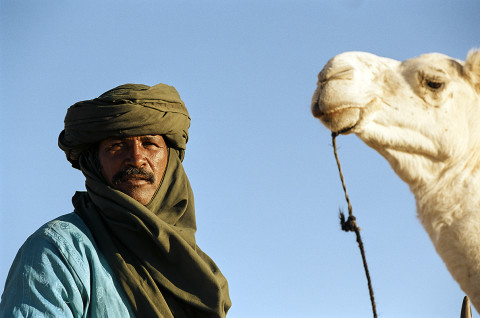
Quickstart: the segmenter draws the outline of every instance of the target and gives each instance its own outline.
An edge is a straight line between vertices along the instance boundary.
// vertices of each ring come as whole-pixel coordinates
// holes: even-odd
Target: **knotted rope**
[[[353,213],[352,205],[348,196],[343,174],[337,152],[336,139],[339,133],[332,133],[332,142],[336,161],[343,189],[345,194],[345,198],[347,202],[348,206],[348,213],[349,215],[347,219],[345,219],[345,215],[340,208],[340,221],[342,230],[346,232],[355,232],[356,236],[356,240],[358,244],[362,258],[365,273],[367,280],[370,297],[372,308],[374,318],[377,318],[376,307],[374,296],[373,289],[369,272],[364,249],[364,245],[360,233],[360,229],[357,224],[356,219]]]

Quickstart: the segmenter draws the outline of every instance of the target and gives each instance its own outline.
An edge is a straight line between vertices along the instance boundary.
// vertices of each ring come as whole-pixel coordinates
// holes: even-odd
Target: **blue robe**
[[[9,272],[0,304],[0,317],[134,317],[129,301],[106,260],[97,247],[89,230],[79,216],[73,212],[62,216],[44,225],[28,238],[19,251]]]

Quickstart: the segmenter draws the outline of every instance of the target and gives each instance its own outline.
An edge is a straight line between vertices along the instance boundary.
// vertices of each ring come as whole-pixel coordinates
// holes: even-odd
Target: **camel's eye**
[[[437,90],[441,88],[442,88],[443,84],[444,83],[440,82],[434,81],[428,80],[426,81],[426,85],[432,89]]]
[[[444,71],[439,69],[434,69],[432,70],[420,70],[418,73],[418,83],[423,87],[431,91],[436,92],[441,90],[445,87],[446,81],[446,75]]]

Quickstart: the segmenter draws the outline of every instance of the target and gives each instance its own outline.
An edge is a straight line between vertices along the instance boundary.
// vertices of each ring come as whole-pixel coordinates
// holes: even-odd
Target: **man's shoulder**
[[[50,221],[41,226],[41,227],[30,236],[29,240],[34,239],[42,238],[53,241],[55,243],[68,243],[73,244],[81,242],[88,244],[94,244],[94,240],[90,231],[78,214],[73,212],[61,216]]]
[[[63,235],[74,234],[82,234],[90,237],[92,236],[88,228],[84,222],[78,214],[73,212],[58,217],[46,223],[37,230],[34,234],[38,234],[46,232],[53,231]]]
[[[89,229],[80,217],[75,213],[70,213],[61,216],[48,222],[43,225],[26,240],[24,248],[30,250],[34,249],[45,252],[50,251],[56,254],[60,253],[67,262],[74,266],[88,271],[86,264],[90,262],[92,257],[98,258],[98,250],[92,235]]]
[[[58,311],[79,313],[78,316],[132,317],[126,297],[123,292],[106,260],[98,249],[88,228],[79,216],[74,213],[70,213],[59,217],[43,225],[28,238],[18,252],[9,272],[0,304],[0,317],[13,317],[13,312],[20,310],[25,313],[22,317],[43,313],[52,313],[52,317],[65,315],[53,315]]]

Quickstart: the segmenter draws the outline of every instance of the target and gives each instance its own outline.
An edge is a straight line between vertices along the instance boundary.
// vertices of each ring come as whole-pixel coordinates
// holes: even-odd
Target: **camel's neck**
[[[472,300],[476,308],[480,311],[480,291],[478,287],[480,283],[480,161],[472,155],[470,159],[464,160],[464,163],[446,167],[438,174],[437,178],[433,178],[428,182],[410,187],[416,198],[418,216],[429,235],[438,253],[441,257],[452,275]]]
[[[418,216],[434,243],[440,234],[443,227],[448,227],[455,223],[478,214],[480,216],[480,156],[472,154],[461,160],[457,160],[456,163],[445,163],[438,167],[438,172],[433,171],[430,177],[426,178],[415,184],[410,184],[410,187],[416,198]]]

